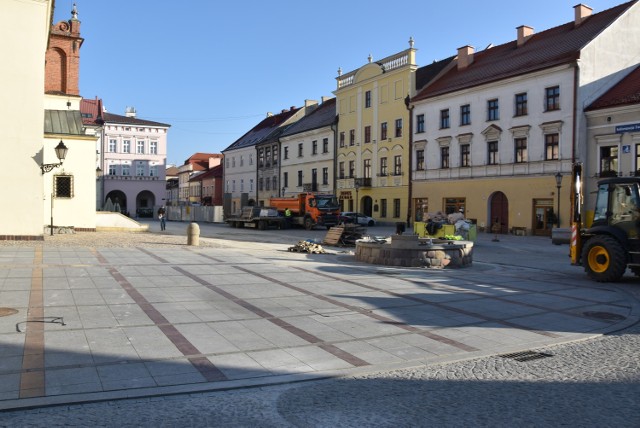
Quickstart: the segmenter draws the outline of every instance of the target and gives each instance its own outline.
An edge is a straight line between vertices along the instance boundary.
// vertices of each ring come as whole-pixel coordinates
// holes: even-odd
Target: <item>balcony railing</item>
[[[368,188],[372,186],[372,179],[370,178],[356,178],[354,184],[359,187],[362,188]]]

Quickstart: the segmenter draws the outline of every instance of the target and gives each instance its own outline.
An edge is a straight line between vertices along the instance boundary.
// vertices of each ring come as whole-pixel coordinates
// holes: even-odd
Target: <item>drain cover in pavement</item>
[[[516,361],[523,362],[544,358],[551,357],[554,355],[546,353],[531,351],[522,351],[524,352],[519,352],[507,354],[499,355],[499,357],[504,358],[512,359]]]
[[[0,317],[2,317],[12,315],[18,313],[18,310],[12,308],[0,307]]]
[[[589,311],[582,313],[586,316],[590,318],[600,319],[604,320],[617,321],[625,320],[627,318],[623,316],[618,314],[607,312]]]

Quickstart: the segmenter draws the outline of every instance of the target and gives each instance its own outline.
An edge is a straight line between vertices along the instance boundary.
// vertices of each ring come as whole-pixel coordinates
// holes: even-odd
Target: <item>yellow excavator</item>
[[[583,189],[582,164],[578,163],[573,166],[572,177],[572,225],[570,247],[571,264],[582,265],[590,278],[599,282],[618,282],[622,277],[628,267],[636,276],[640,276],[640,177],[613,177],[600,179],[597,184],[595,205],[593,209],[593,219],[589,227],[583,227]]]

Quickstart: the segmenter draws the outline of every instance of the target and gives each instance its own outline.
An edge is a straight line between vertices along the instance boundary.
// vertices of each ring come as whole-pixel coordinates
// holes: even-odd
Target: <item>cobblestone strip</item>
[[[144,312],[165,335],[202,375],[209,382],[227,380],[227,377],[212,363],[185,337],[145,298],[135,288],[124,276],[113,267],[109,267],[108,271],[112,276]]]
[[[312,293],[306,290],[276,279],[270,277],[266,275],[255,272],[239,266],[235,266],[235,268],[248,273],[290,289],[332,304],[388,324],[392,324],[397,327],[406,331],[419,334],[428,338],[457,348],[469,352],[477,351],[479,349],[463,343],[437,334],[432,331],[428,331],[398,321],[363,309],[362,308],[347,304],[323,295]],[[318,274],[333,279],[343,281],[339,278],[334,278],[327,275]],[[311,273],[317,273],[317,272],[299,269]],[[349,281],[344,281],[353,283],[358,285],[357,283]]]
[[[370,365],[371,364],[331,344],[324,342],[319,338],[265,311],[238,297],[179,267],[173,266],[175,270],[213,291],[259,316],[268,321],[310,343],[315,344],[322,349],[343,360],[354,366],[358,367]],[[234,266],[236,268],[251,274],[262,277],[250,271]]]
[[[34,267],[32,271],[31,286],[28,307],[27,323],[23,354],[21,377],[20,378],[20,398],[28,398],[44,396],[45,392],[44,351],[45,347],[44,338],[44,325],[41,321],[44,316],[43,293],[42,247],[40,246],[35,248],[34,259]]]

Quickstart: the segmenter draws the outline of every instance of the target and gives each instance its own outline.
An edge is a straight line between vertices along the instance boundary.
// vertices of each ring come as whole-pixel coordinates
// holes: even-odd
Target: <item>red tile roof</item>
[[[82,119],[83,124],[89,126],[100,126],[103,124],[102,111],[103,111],[102,100],[96,97],[95,99],[81,99],[80,108]]]
[[[598,35],[638,0],[634,0],[592,15],[576,27],[573,21],[565,24],[539,33],[535,33],[521,46],[517,48],[517,40],[483,50],[475,53],[473,63],[466,68],[459,70],[454,67],[414,97],[411,101],[416,101],[501,80],[507,78],[529,73],[572,62],[580,57],[580,50]]]
[[[593,110],[625,105],[640,104],[640,66],[638,66],[624,78],[589,106],[586,110]]]

